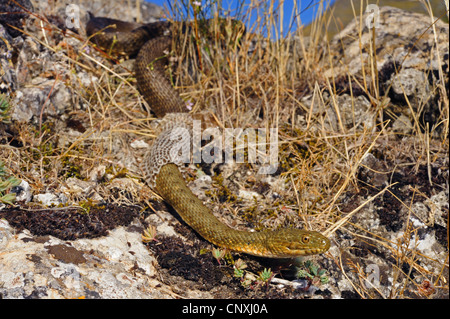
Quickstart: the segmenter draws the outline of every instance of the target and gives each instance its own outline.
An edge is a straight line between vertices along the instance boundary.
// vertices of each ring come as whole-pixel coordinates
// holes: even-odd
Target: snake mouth
[[[290,249],[288,248],[289,253],[287,254],[290,256],[306,256],[310,255],[319,254],[326,252],[328,250],[325,246],[324,248],[312,248],[294,249]]]

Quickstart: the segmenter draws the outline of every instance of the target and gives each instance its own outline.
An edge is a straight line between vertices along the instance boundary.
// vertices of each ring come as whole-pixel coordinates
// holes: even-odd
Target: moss
[[[126,168],[123,167],[121,168],[117,171],[117,174],[116,172],[111,180],[119,178],[122,178],[127,177],[128,171]]]
[[[221,203],[235,203],[238,201],[238,197],[223,184],[223,177],[220,173],[219,175],[213,177],[213,180],[217,186],[216,188],[211,190],[207,190],[205,193],[206,195],[216,199]]]
[[[85,200],[78,203],[83,210],[81,213],[89,214],[92,208],[93,209],[104,209],[106,208],[106,204],[104,203],[99,204],[94,202],[91,198],[89,198]]]
[[[251,224],[255,224],[255,222],[259,213],[257,210],[257,204],[246,207],[242,212],[242,219]],[[255,230],[259,230],[258,227],[254,227],[258,229]]]
[[[61,162],[63,166],[61,173],[65,178],[74,177],[80,179],[82,179],[81,173],[82,169],[82,166],[74,163],[72,158],[68,156],[66,156],[61,159]]]
[[[311,157],[314,153],[314,161],[321,161],[323,158],[322,154],[326,152],[326,143],[320,143],[319,139],[305,138],[306,133],[299,129],[290,130],[292,129],[285,127],[280,129],[281,132],[291,137],[294,142],[281,144],[279,151],[279,159],[281,170],[284,172],[297,169],[299,160],[312,160]],[[303,141],[301,142],[295,142],[296,141]]]

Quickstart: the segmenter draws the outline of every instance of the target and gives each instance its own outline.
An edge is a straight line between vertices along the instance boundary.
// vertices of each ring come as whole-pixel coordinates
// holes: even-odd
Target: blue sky
[[[317,4],[321,0],[275,0],[275,6],[282,2],[284,6],[284,10],[283,29],[285,30],[284,34],[289,29],[291,18],[292,20],[292,13],[294,9],[294,2],[301,8],[301,12],[300,17],[303,24],[309,24],[313,19],[315,12],[317,12]],[[251,2],[251,0],[221,0],[222,4],[225,8],[223,9],[228,10],[235,11],[238,3],[244,2],[244,10],[248,11],[248,6]],[[152,2],[163,6],[171,0],[147,0],[148,2]],[[211,0],[197,0],[204,5],[208,2],[216,2]],[[262,0],[261,3],[269,3],[269,1]],[[296,26],[295,24],[290,31],[295,30]],[[187,3],[190,0],[183,0]],[[330,1],[334,3],[334,0]]]

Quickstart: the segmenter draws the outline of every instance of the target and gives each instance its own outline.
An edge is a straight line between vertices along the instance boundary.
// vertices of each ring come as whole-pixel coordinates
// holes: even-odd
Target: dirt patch
[[[133,219],[140,217],[140,208],[132,206],[117,206],[113,204],[105,204],[105,205],[93,207],[87,212],[81,209],[65,208],[49,209],[27,209],[18,207],[8,208],[0,211],[0,218],[6,219],[8,223],[19,231],[27,228],[34,236],[41,236],[50,235],[65,240],[72,240],[82,238],[93,238],[107,235],[108,230],[114,229],[116,227],[129,225]]]
[[[79,264],[82,263],[86,262],[86,260],[83,255],[83,252],[80,251],[73,247],[65,245],[52,245],[47,247],[49,254],[53,255],[54,257],[55,258],[65,263]]]

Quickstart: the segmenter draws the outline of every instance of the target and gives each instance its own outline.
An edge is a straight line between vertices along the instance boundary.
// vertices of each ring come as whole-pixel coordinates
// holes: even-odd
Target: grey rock
[[[349,75],[366,82],[372,91],[378,89],[381,98],[378,102],[383,109],[383,115],[393,123],[397,117],[403,115],[412,119],[411,108],[416,112],[416,116],[423,128],[428,124],[430,129],[439,125],[439,120],[441,112],[438,101],[443,91],[431,89],[448,84],[449,26],[441,21],[436,21],[431,29],[430,25],[434,22],[429,16],[417,13],[413,13],[392,7],[381,7],[379,13],[377,24],[373,32],[366,21],[370,14],[366,14],[361,18],[355,19],[333,38],[330,44],[330,51],[333,68],[328,67],[330,59],[327,55],[323,61],[325,70],[324,76],[330,78],[348,78]],[[375,42],[376,65],[378,80],[377,84],[373,83],[374,48],[371,47]],[[384,95],[393,102],[385,108],[387,101],[380,100]],[[356,36],[361,32],[361,37]]]
[[[14,102],[15,107],[12,112],[11,117],[12,119],[25,122],[30,121],[33,117],[37,121],[41,117],[41,113],[47,115],[59,115],[64,113],[67,108],[71,108],[72,94],[68,88],[62,83],[52,79],[34,78],[31,83],[34,87],[29,87],[18,90]]]
[[[11,59],[13,52],[11,45],[13,41],[12,37],[8,33],[3,25],[0,24],[0,93],[5,93],[12,90],[15,90],[17,84],[15,71],[11,62]]]
[[[56,206],[67,203],[68,200],[67,197],[63,194],[45,193],[43,194],[36,194],[33,199],[34,201],[42,204],[45,206],[49,207],[53,205]]]
[[[30,186],[28,182],[24,180],[22,180],[20,184],[11,190],[16,193],[16,197],[15,201],[18,202],[22,202],[27,203],[31,201],[32,197],[32,191]]]
[[[72,28],[75,30],[83,32],[84,26],[89,19],[88,11],[96,16],[113,18],[128,21],[135,21],[147,23],[156,21],[160,19],[162,15],[162,7],[158,5],[144,1],[139,1],[140,4],[139,9],[136,5],[136,0],[118,0],[114,1],[106,0],[89,1],[77,0],[63,0],[56,3],[49,3],[45,1],[39,1],[39,11],[44,12],[50,12],[54,15],[62,18],[63,27]],[[74,17],[75,21],[70,18]]]
[[[118,228],[111,232],[109,236],[96,239],[82,239],[73,241],[68,244],[56,238],[50,236],[44,240],[36,240],[26,232],[21,233],[17,236],[6,236],[7,245],[2,246],[2,253],[0,257],[0,295],[4,298],[75,298],[79,297],[94,298],[164,298],[171,297],[170,291],[164,288],[152,278],[156,271],[154,267],[156,260],[149,254],[147,249],[141,242],[139,233],[128,232],[123,228]],[[75,263],[64,254],[64,250],[75,252],[81,256],[80,262]],[[2,221],[0,225],[0,236],[5,233],[4,229],[11,231],[6,222]]]

